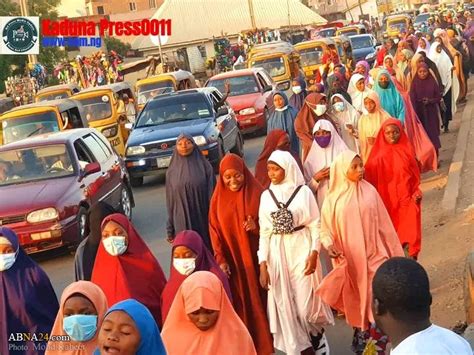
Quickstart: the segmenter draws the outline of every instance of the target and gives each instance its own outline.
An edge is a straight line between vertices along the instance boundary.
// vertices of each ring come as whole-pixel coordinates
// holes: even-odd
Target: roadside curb
[[[474,113],[474,104],[472,94],[468,100],[461,117],[461,124],[458,133],[455,151],[449,168],[447,185],[446,185],[443,197],[442,204],[443,211],[447,215],[453,215],[456,211],[456,207],[461,185],[461,176],[468,143],[469,136],[473,127],[472,120]]]

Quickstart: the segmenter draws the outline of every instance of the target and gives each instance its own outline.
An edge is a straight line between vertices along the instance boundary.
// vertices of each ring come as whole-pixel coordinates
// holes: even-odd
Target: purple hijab
[[[6,238],[11,244],[17,255],[16,260],[12,267],[0,273],[0,354],[29,355],[44,353],[47,342],[18,341],[9,343],[9,335],[16,333],[42,334],[50,333],[59,309],[58,301],[49,279],[45,272],[19,247],[18,237],[10,228],[0,227],[0,236]]]
[[[199,271],[208,271],[213,273],[220,279],[229,298],[232,302],[232,300],[229,282],[227,277],[220,268],[210,251],[206,247],[202,239],[197,232],[190,230],[186,230],[177,234],[173,242],[173,249],[179,246],[184,246],[192,250],[197,255],[195,263],[195,268],[194,272]],[[180,273],[173,267],[173,259],[172,257],[170,269],[170,276],[162,294],[162,321],[164,323],[172,304],[176,294],[183,281],[188,277]]]
[[[365,83],[367,84],[369,82],[369,78],[370,66],[368,62],[364,60],[363,60],[356,62],[356,68],[361,65],[365,67],[365,73],[363,74],[365,78]]]

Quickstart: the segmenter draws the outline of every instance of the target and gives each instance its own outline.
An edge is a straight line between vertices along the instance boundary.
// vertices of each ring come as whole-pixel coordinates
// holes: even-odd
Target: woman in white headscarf
[[[340,130],[340,135],[342,139],[347,146],[347,148],[352,150],[357,153],[359,152],[359,148],[358,144],[357,133],[358,121],[360,117],[359,113],[341,94],[336,94],[331,97],[332,116]]]
[[[260,267],[260,285],[268,290],[268,313],[271,333],[273,334],[275,348],[289,355],[297,355],[306,350],[329,351],[323,331],[325,325],[334,323],[332,313],[329,307],[321,302],[314,292],[321,281],[321,268],[318,261],[318,253],[320,246],[318,231],[319,210],[312,192],[307,185],[297,163],[290,153],[283,151],[275,151],[270,155],[267,166],[271,182],[270,187],[262,193],[259,212],[260,235],[258,256]],[[287,209],[291,212],[291,218],[285,219],[275,201],[288,205]]]
[[[348,92],[351,97],[353,107],[361,114],[366,112],[364,105],[364,100],[371,91],[365,84],[365,79],[364,75],[356,73],[352,76],[350,80],[348,88]]]

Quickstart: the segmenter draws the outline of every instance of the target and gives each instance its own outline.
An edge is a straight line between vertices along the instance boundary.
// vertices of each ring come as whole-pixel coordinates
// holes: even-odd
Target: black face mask
[[[389,84],[388,80],[387,82],[379,82],[379,86],[384,89],[387,89],[389,85]]]

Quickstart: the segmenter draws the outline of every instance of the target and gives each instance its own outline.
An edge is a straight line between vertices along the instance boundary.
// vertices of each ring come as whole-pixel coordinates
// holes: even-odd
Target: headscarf
[[[434,42],[430,50],[429,57],[436,65],[438,69],[444,89],[444,96],[448,92],[452,85],[452,71],[453,65],[449,57],[443,50],[438,54],[437,49],[440,44],[436,42]]]
[[[346,127],[347,123],[353,126],[354,130],[357,130],[360,114],[342,95],[336,94],[331,97],[331,104],[334,104],[334,98],[338,97],[344,104],[344,111],[340,112],[333,110],[332,111],[333,116],[340,130],[340,135],[342,139],[349,149],[358,152],[359,150],[357,138],[352,135]]]
[[[365,180],[354,182],[347,178],[347,172],[353,160],[358,155],[354,152],[347,150],[338,155],[331,165],[330,172],[331,176],[329,190],[324,201],[321,213],[321,230],[320,235],[325,247],[329,243],[334,245],[343,255],[335,261],[335,268],[325,277],[316,291],[325,303],[345,314],[347,324],[364,330],[368,328],[370,322],[374,321],[371,309],[372,296],[371,283],[376,270],[387,259],[394,256],[402,256],[403,252],[395,230],[381,199],[374,187]]]
[[[18,237],[14,231],[6,227],[0,227],[0,237],[7,239],[9,243],[15,251],[16,255],[15,263],[7,270],[0,272],[0,288],[1,292],[0,303],[0,354],[10,354],[9,339],[11,334],[23,333],[30,334],[50,334],[59,306],[54,290],[48,277],[41,267],[28,256],[19,245]],[[36,350],[34,344],[41,346],[47,344],[31,341],[26,341],[18,344],[29,348],[21,353],[27,355],[44,354],[42,350]]]
[[[351,77],[348,88],[348,93],[350,94],[352,101],[352,105],[360,112],[366,112],[364,104],[364,100],[371,91],[366,85],[364,89],[362,92],[357,89],[356,84],[359,80],[364,79],[365,79],[363,75],[356,73]]]
[[[299,111],[303,105],[304,104],[304,100],[307,95],[306,86],[306,82],[302,76],[299,76],[294,80],[298,82],[300,87],[301,87],[302,91],[298,94],[293,93],[289,100],[289,105],[293,107],[296,111]]]
[[[295,160],[290,153],[282,151],[274,151],[269,157],[268,161],[276,164],[280,167],[285,171],[285,177],[281,183],[277,185],[271,183],[270,188],[274,193],[278,201],[287,201],[288,199],[297,187],[305,184],[305,180],[302,172],[299,168]]]
[[[429,53],[430,51],[431,44],[430,43],[426,38],[422,37],[421,38],[425,44],[426,46],[424,50],[421,46],[418,46],[416,52],[417,53],[421,51],[424,51],[425,53]]]
[[[403,73],[405,73],[407,68],[409,68],[409,65],[411,60],[413,56],[413,52],[409,49],[404,49],[402,50],[401,51],[401,55],[402,53],[405,58],[405,61],[398,61],[397,66]]]
[[[327,147],[323,148],[314,140],[312,146],[304,163],[304,173],[306,181],[310,181],[317,172],[324,168],[328,168],[334,159],[343,151],[348,149],[347,146],[339,135],[334,127],[329,121],[323,120],[319,120],[315,125],[313,129],[313,134],[319,130],[322,129],[331,133],[331,141]],[[319,185],[317,191],[317,198],[318,206],[321,208],[324,197],[329,185],[328,180],[323,180]]]
[[[191,141],[194,147],[192,154],[188,156],[181,156],[176,149],[174,150],[169,167],[166,173],[166,199],[168,215],[167,230],[168,236],[175,236],[175,234],[183,230],[195,230],[203,239],[207,247],[211,249],[208,227],[208,216],[209,204],[215,184],[215,177],[213,169],[210,163],[202,153],[192,137],[187,134],[182,134],[177,138],[177,142],[182,139],[185,138]]]
[[[367,61],[363,60],[357,62],[355,68],[357,69],[358,66],[363,66],[365,69],[365,73],[362,75],[364,76],[366,85],[369,83],[369,76],[370,66]]]
[[[336,94],[343,96],[345,100],[351,103],[352,103],[352,100],[350,96],[344,88],[343,90],[343,82],[340,78],[344,76],[343,75],[339,73],[335,73],[335,74],[330,75],[327,80],[328,87],[327,90],[327,97],[331,97]],[[335,83],[338,82],[340,86],[339,88],[335,88]]]
[[[270,180],[268,176],[267,166],[267,162],[269,157],[273,151],[277,150],[278,144],[283,137],[288,134],[284,130],[276,129],[267,134],[262,151],[259,156],[255,165],[255,178],[265,190],[270,184]],[[302,170],[302,164],[297,152],[290,151],[290,152],[296,160]]]
[[[108,307],[106,296],[100,287],[89,281],[78,281],[71,284],[65,288],[62,294],[60,304],[60,308],[55,320],[53,328],[49,337],[56,336],[63,337],[68,335],[63,329],[64,307],[67,300],[73,296],[78,295],[85,297],[93,304],[97,312],[97,329],[93,338],[84,342],[77,342],[72,340],[66,341],[60,341],[56,340],[48,342],[48,348],[51,349],[46,351],[45,355],[87,355],[92,354],[97,345],[98,335],[102,322]]]
[[[192,274],[185,280],[179,289],[163,328],[162,335],[168,355],[197,354],[216,354],[243,355],[252,355],[256,354],[255,348],[249,333],[245,326],[234,310],[224,291],[222,284],[216,276],[210,272],[200,271]],[[201,308],[219,311],[218,319],[215,325],[207,331],[201,331],[190,320],[188,315]]]
[[[126,313],[134,322],[140,334],[140,343],[137,351],[134,355],[166,355],[167,353],[165,348],[157,325],[152,314],[150,312],[148,308],[143,304],[134,299],[127,299],[116,304],[110,308],[104,318],[105,318],[111,313],[115,311],[121,311]],[[94,353],[94,355],[100,355],[100,349],[97,349]],[[151,278],[148,282],[154,282]]]
[[[431,72],[434,76],[438,84],[441,88],[442,83],[441,76],[436,64],[428,57],[428,53],[426,52],[419,52],[419,54],[423,57],[424,61],[428,66]]]
[[[305,103],[295,119],[295,130],[301,142],[303,153],[302,151],[303,163],[311,147],[313,140],[312,134],[312,130],[315,124],[318,120],[323,119],[327,120],[334,124],[333,120],[329,117],[328,112],[320,116],[316,116],[313,110],[320,102],[323,98],[326,99],[326,95],[318,93],[313,93],[306,96]]]
[[[214,257],[204,244],[201,237],[194,231],[186,230],[177,234],[172,247],[171,256],[170,277],[163,290],[162,295],[162,319],[164,324],[174,299],[179,288],[184,281],[189,276],[183,275],[176,270],[173,265],[173,249],[179,246],[184,246],[191,250],[196,254],[195,269],[193,272],[202,271],[209,271],[215,274],[220,279],[223,284],[229,299],[232,299],[229,283],[227,277],[220,268]]]
[[[275,129],[281,129],[288,133],[290,140],[291,149],[294,151],[299,151],[299,145],[298,138],[295,131],[295,119],[298,113],[298,111],[290,105],[287,97],[284,92],[277,92],[273,94],[273,98],[277,95],[281,96],[284,100],[285,105],[283,109],[279,110],[275,109],[268,121],[267,132],[268,133]]]
[[[102,229],[108,222],[112,221],[121,226],[128,233],[128,247],[124,254],[117,256],[110,255],[105,249],[103,243],[100,243],[96,258],[92,275],[92,282],[101,287],[107,298],[108,304],[113,304],[127,299],[132,298],[146,305],[154,317],[157,324],[161,324],[161,294],[166,283],[166,279],[161,267],[156,259],[146,244],[135,229],[131,222],[123,214],[112,214],[104,219],[102,223]]]
[[[385,70],[381,70],[378,75],[374,85],[374,90],[379,96],[382,108],[390,114],[390,116],[394,117],[398,119],[404,124],[405,118],[405,106],[402,98],[400,94],[397,90],[395,86],[389,73]],[[384,75],[389,78],[389,83],[388,88],[384,89],[379,86],[379,80],[382,75]]]
[[[83,280],[90,281],[95,260],[98,248],[101,241],[101,224],[104,218],[112,214],[117,212],[113,207],[103,201],[99,201],[96,206],[92,207],[89,214],[89,224],[90,232],[88,236],[81,242],[76,251],[75,258],[75,281]]]

